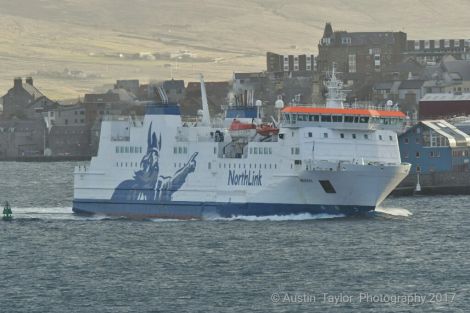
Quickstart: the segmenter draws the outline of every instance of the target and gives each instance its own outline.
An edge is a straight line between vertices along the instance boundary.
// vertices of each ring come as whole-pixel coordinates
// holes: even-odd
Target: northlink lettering
[[[257,174],[255,171],[249,171],[245,170],[241,173],[236,174],[235,170],[229,170],[228,183],[228,185],[239,186],[261,186],[262,184],[262,176],[261,171],[260,169]]]

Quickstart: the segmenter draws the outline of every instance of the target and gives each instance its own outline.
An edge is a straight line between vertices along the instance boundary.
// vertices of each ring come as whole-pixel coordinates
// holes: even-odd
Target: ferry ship
[[[280,100],[276,101],[278,119],[275,124],[261,126],[259,112],[260,101],[253,106],[230,106],[226,109],[225,126],[215,127],[210,119],[205,88],[201,78],[201,90],[203,107],[200,121],[192,126],[182,122],[179,106],[166,100],[161,90],[162,103],[147,104],[144,119],[128,118],[110,118],[102,122],[99,150],[89,165],[76,167],[74,173],[74,188],[73,211],[77,213],[98,214],[143,218],[199,219],[215,217],[259,216],[305,214],[330,214],[353,215],[373,211],[408,174],[411,165],[400,161],[397,133],[404,125],[406,116],[393,107],[374,108],[343,105],[342,85],[333,71],[327,85],[329,92],[326,106],[286,105]]]

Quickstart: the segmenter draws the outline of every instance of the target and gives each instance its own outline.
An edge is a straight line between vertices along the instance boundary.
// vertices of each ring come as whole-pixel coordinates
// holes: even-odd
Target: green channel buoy
[[[12,220],[12,211],[9,203],[6,200],[3,211],[3,215],[2,219],[6,221],[11,220]]]

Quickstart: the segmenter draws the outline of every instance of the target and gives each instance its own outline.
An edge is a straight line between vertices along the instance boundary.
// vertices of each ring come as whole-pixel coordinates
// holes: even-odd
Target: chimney
[[[22,78],[20,77],[18,77],[14,79],[14,89],[17,89],[22,87]]]
[[[32,86],[33,86],[33,78],[31,77],[27,77],[25,81],[26,81],[26,83]]]

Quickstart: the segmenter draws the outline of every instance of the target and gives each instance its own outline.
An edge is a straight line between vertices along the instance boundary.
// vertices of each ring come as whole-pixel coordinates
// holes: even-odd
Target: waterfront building
[[[423,120],[399,136],[399,144],[401,157],[403,161],[412,164],[410,175],[417,174],[428,174],[436,172],[447,172],[470,171],[470,136],[445,120]]]
[[[419,102],[419,119],[425,120],[423,119],[448,118],[463,115],[470,115],[470,93],[457,94],[449,93],[437,93],[435,94],[426,94]]]
[[[34,156],[39,156],[43,155],[46,137],[46,129],[44,121],[40,119],[30,120],[22,120],[15,118],[8,120],[0,120],[0,159],[11,158]]]

